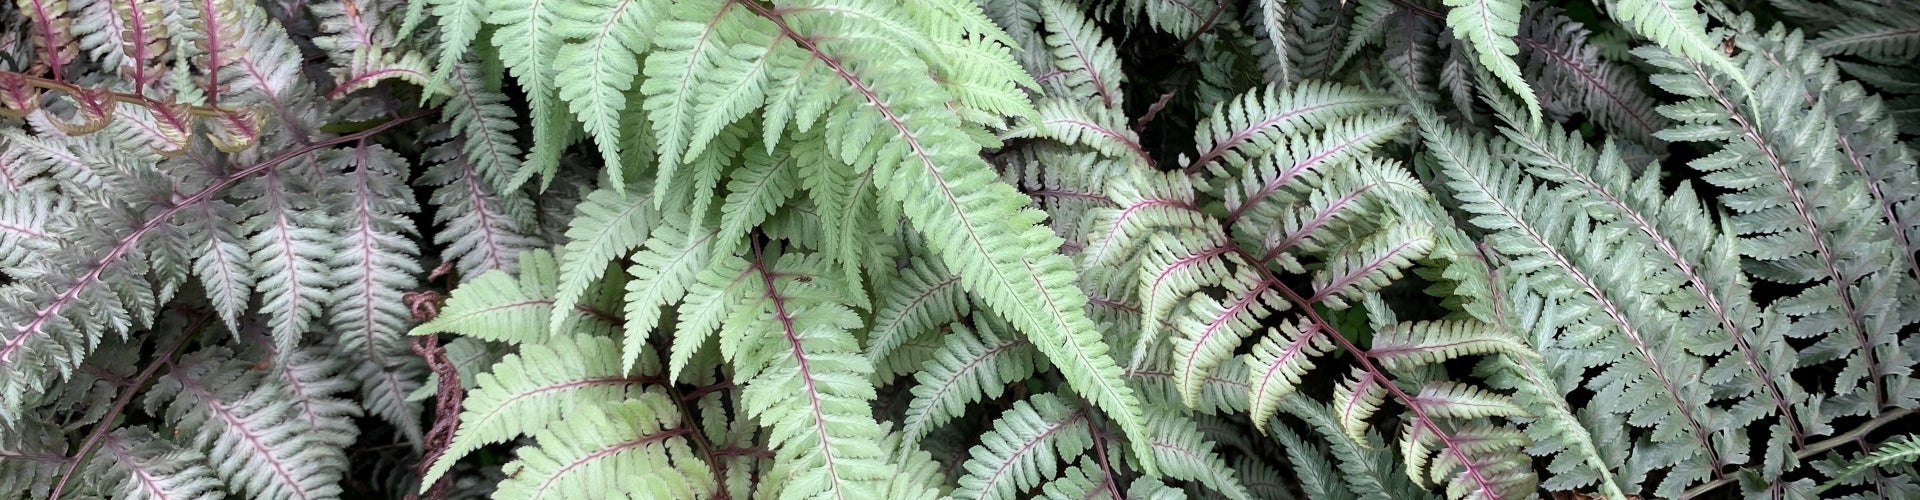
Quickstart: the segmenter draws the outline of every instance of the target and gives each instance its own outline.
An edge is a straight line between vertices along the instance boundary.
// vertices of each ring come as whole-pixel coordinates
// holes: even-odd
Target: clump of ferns
[[[1443,263],[1472,248],[1457,237],[1422,184],[1400,162],[1375,155],[1405,132],[1409,122],[1391,107],[1397,100],[1344,85],[1307,82],[1293,87],[1257,89],[1222,104],[1195,131],[1197,150],[1176,172],[1152,167],[1130,131],[1100,124],[1115,123],[1113,109],[1056,100],[1043,100],[1039,124],[1013,134],[1051,139],[1105,155],[1084,169],[1101,172],[1104,206],[1087,210],[1080,230],[1087,238],[1078,257],[1095,317],[1104,319],[1110,343],[1133,348],[1121,356],[1136,382],[1163,388],[1182,413],[1248,410],[1254,427],[1269,432],[1280,409],[1307,414],[1314,405],[1295,400],[1308,372],[1333,359],[1346,359],[1348,374],[1331,387],[1306,391],[1330,393],[1333,426],[1323,430],[1367,449],[1372,418],[1388,402],[1402,407],[1398,443],[1410,477],[1421,484],[1446,482],[1450,491],[1522,496],[1536,486],[1530,458],[1520,452],[1531,440],[1495,418],[1527,415],[1504,394],[1447,378],[1437,369],[1444,361],[1470,355],[1536,356],[1526,345],[1502,330],[1471,320],[1398,321],[1379,292],[1419,262]],[[1045,204],[1069,185],[1050,190],[1029,189]]]

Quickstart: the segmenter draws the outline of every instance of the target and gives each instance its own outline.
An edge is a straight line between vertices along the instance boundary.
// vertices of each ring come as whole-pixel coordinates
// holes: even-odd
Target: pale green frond
[[[1216,231],[1184,231],[1177,233],[1155,234],[1140,255],[1139,273],[1140,331],[1129,366],[1137,369],[1148,361],[1149,352],[1157,346],[1163,327],[1170,326],[1182,332],[1180,319],[1190,312],[1187,306],[1191,301],[1208,299],[1192,295],[1201,289],[1218,283],[1226,283],[1238,292],[1229,300],[1239,300],[1267,291],[1259,288],[1259,277],[1248,271],[1248,264],[1226,244],[1218,243],[1225,238]],[[1204,339],[1189,339],[1197,341],[1182,346],[1181,356],[1198,354],[1198,350],[1210,350],[1216,359],[1221,352]],[[1249,314],[1256,319],[1264,313],[1268,300],[1237,307],[1231,316]],[[1222,339],[1228,343],[1245,336],[1253,326],[1242,319],[1229,328],[1236,339]],[[1202,316],[1203,321],[1213,316]]]
[[[1116,110],[1095,107],[1085,100],[1049,99],[1042,102],[1035,120],[1005,133],[1006,138],[1045,138],[1066,144],[1089,147],[1111,158],[1147,165],[1153,164],[1152,158],[1145,152],[1135,131],[1127,126],[1125,115]]]
[[[953,493],[957,499],[993,499],[1016,498],[1018,492],[1025,491],[1058,474],[1057,463],[1090,451],[1093,445],[1086,409],[1075,407],[1050,394],[1038,394],[1027,400],[1018,402],[995,422],[992,430],[982,437],[982,444],[971,448],[969,459],[962,466],[966,472],[959,480],[959,488]]]
[[[744,10],[734,3],[717,0],[676,2],[669,8],[665,20],[653,26],[658,49],[649,53],[642,66],[645,79],[639,90],[648,97],[642,104],[655,130],[660,172],[655,180],[657,186],[669,183],[679,167],[686,159],[694,136],[701,134],[693,128],[697,116],[693,110],[707,80],[703,75],[733,58],[729,53],[731,47],[727,42],[730,31],[746,31]],[[705,132],[709,137],[716,129]]]
[[[1377,411],[1387,395],[1388,390],[1383,384],[1391,382],[1380,380],[1376,375],[1357,366],[1343,382],[1335,387],[1333,395],[1333,409],[1335,419],[1341,431],[1355,443],[1367,443],[1366,437],[1371,425],[1367,420]]]
[[[553,53],[557,96],[566,102],[598,146],[605,164],[611,167],[621,165],[621,121],[618,116],[627,108],[626,93],[640,71],[637,56],[650,48],[652,33],[650,27],[660,16],[658,2],[647,0],[586,0],[574,2],[559,2],[554,11],[553,29],[562,36],[582,39],[567,42]],[[622,168],[606,168],[612,185],[624,186]]]
[[[965,412],[967,406],[980,400],[1001,397],[1008,384],[1031,378],[1040,367],[1035,365],[1036,353],[1030,343],[1007,331],[1005,338],[991,326],[993,322],[989,320],[977,323],[975,328],[969,328],[960,323],[953,323],[953,332],[943,336],[945,343],[914,377],[916,384],[912,390],[913,398],[903,418],[903,433],[910,443],[920,441],[934,428],[941,426]]]
[[[558,265],[546,251],[534,251],[522,256],[517,278],[501,271],[492,271],[475,278],[455,289],[434,319],[411,330],[410,335],[450,332],[485,340],[513,343],[540,343],[549,338],[550,322],[557,316],[564,320],[562,334],[582,333],[609,336],[618,325],[604,312],[578,305],[560,314],[554,313],[555,295],[559,281]]]
[[[1833,479],[1820,485],[1818,491],[1828,490],[1838,485],[1854,480],[1863,472],[1871,468],[1913,463],[1920,460],[1920,439],[1912,435],[1906,435],[1882,443],[1871,453],[1846,463],[1845,467],[1832,474]]]
[[[560,103],[557,95],[556,64],[566,34],[560,31],[557,0],[489,0],[484,7],[478,7],[487,15],[486,22],[495,25],[491,42],[496,47],[499,60],[518,81],[525,92],[531,115],[533,143],[531,153],[503,190],[513,190],[536,173],[550,181],[557,172],[560,153],[566,142],[572,122],[559,120],[555,112]],[[451,61],[443,51],[442,68],[451,67]]]
[[[773,259],[755,251],[752,267],[744,277],[762,298],[752,307],[735,308],[720,334],[720,352],[731,361],[737,377],[744,381],[743,414],[758,419],[768,431],[768,441],[777,462],[791,468],[792,474],[778,489],[782,498],[875,498],[889,481],[889,451],[881,446],[886,431],[873,419],[870,401],[877,396],[870,377],[872,370],[850,330],[861,326],[859,315],[840,302],[847,298],[831,276],[832,267],[818,255],[786,254]]]
[[[1226,361],[1246,337],[1254,333],[1261,325],[1261,319],[1275,312],[1288,310],[1291,306],[1271,284],[1256,274],[1243,271],[1231,278],[1217,282],[1224,290],[1224,297],[1216,298],[1207,294],[1192,294],[1185,302],[1184,309],[1172,319],[1177,334],[1173,340],[1175,372],[1182,389],[1183,400],[1190,408],[1196,406],[1204,377],[1215,367]],[[1234,266],[1244,270],[1247,264],[1239,263]]]
[[[1039,15],[1048,32],[1045,41],[1052,52],[1052,66],[1058,73],[1042,82],[1072,93],[1069,97],[1079,100],[1089,100],[1097,97],[1103,108],[1118,109],[1124,105],[1122,87],[1125,82],[1116,50],[1111,42],[1103,37],[1098,27],[1076,8],[1061,0],[1047,0],[1039,2]]]
[[[726,186],[727,194],[720,210],[719,231],[714,238],[715,253],[728,254],[746,237],[750,229],[761,224],[771,214],[780,208],[799,188],[794,155],[790,152],[776,156],[767,153],[759,148],[748,148],[743,154],[743,162],[740,168],[733,170]]]
[[[506,356],[486,372],[478,374],[478,387],[466,396],[458,430],[442,455],[424,475],[422,488],[428,487],[462,458],[483,446],[538,432],[561,418],[569,409],[622,399],[635,392],[649,378],[630,376],[619,370],[620,352],[611,339],[580,335],[562,335],[546,343],[522,344],[520,353]]]
[[[1200,149],[1199,156],[1182,166],[1190,172],[1206,167],[1217,159],[1232,165],[1245,164],[1249,159],[1262,157],[1282,146],[1285,141],[1304,129],[1322,127],[1338,118],[1357,114],[1393,103],[1391,99],[1359,89],[1336,84],[1317,82],[1304,82],[1290,88],[1275,86],[1249,92],[1215,109],[1195,130],[1195,143]]]
[[[875,48],[854,42],[845,46],[802,43],[803,48],[830,62],[836,76],[860,98],[843,101],[824,132],[836,155],[851,165],[873,165],[875,182],[889,205],[898,205],[912,226],[928,236],[928,246],[961,276],[962,286],[1031,337],[1070,383],[1114,419],[1127,435],[1143,435],[1145,427],[1139,416],[1140,406],[1085,312],[1086,297],[1074,284],[1078,277],[1069,259],[1055,252],[1062,241],[1040,224],[1042,214],[1025,208],[1028,199],[1010,186],[996,181],[994,172],[968,144],[977,145],[946,107],[946,94],[926,76],[926,67],[898,59],[882,61],[845,57],[849,47]],[[813,31],[801,31],[789,38],[803,38]],[[808,25],[809,30],[828,28]]]
[[[1520,358],[1531,358],[1539,356],[1518,339],[1489,325],[1468,321],[1421,321],[1391,324],[1376,330],[1368,354],[1391,370],[1402,371],[1424,365],[1438,363],[1463,356],[1501,353]]]
[[[1129,485],[1126,498],[1130,500],[1188,500],[1187,492],[1167,484],[1155,478],[1148,477],[1138,479]]]
[[[1414,396],[1411,405],[1419,408],[1430,416],[1442,418],[1467,419],[1494,416],[1518,416],[1528,414],[1508,397],[1470,385],[1444,381],[1428,383]]]
[[[1697,9],[1693,0],[1622,0],[1608,3],[1608,14],[1637,35],[1649,39],[1673,54],[1703,63],[1726,75],[1742,87],[1750,85],[1744,72],[1723,50],[1719,37],[1706,29],[1705,18]]]
[[[1041,491],[1048,500],[1082,500],[1097,499],[1120,500],[1118,485],[1114,483],[1112,477],[1102,472],[1093,457],[1082,457],[1078,463],[1061,472],[1060,476],[1044,484]]]
[[[669,210],[665,219],[651,234],[643,249],[632,255],[633,265],[626,270],[630,278],[625,287],[625,317],[622,363],[623,370],[630,369],[641,353],[643,343],[653,335],[663,306],[677,302],[686,295],[700,271],[705,270],[714,253],[714,238],[717,231],[701,228],[703,219],[691,219],[683,213]]]
[[[895,350],[908,341],[936,329],[941,325],[958,320],[970,313],[971,306],[959,284],[960,277],[951,274],[937,261],[916,260],[875,293],[878,304],[867,338],[867,358],[877,366],[885,364]]]
[[[644,243],[653,227],[661,221],[650,190],[643,184],[623,189],[602,188],[589,193],[576,209],[579,213],[569,224],[566,234],[568,241],[559,255],[558,286],[554,295],[553,309],[563,313],[552,315],[549,328],[556,334],[563,334],[568,312],[585,296],[590,285],[606,273],[610,261],[624,256]]]
[[[1430,228],[1423,225],[1397,224],[1371,236],[1354,242],[1351,247],[1339,250],[1329,257],[1326,267],[1313,275],[1314,294],[1308,302],[1324,303],[1335,309],[1342,309],[1365,294],[1379,290],[1402,276],[1402,270],[1412,266],[1414,260],[1424,257],[1434,244]]]
[[[886,494],[887,499],[932,500],[944,492],[946,476],[941,463],[935,460],[930,453],[919,449],[896,454],[892,465],[894,469]],[[897,432],[889,432],[882,444],[884,449],[909,449],[912,442],[905,439],[904,434]]]
[[[748,275],[749,262],[736,255],[714,255],[697,275],[696,281],[689,285],[683,305],[679,309],[669,361],[668,376],[673,379],[680,379],[690,361],[712,335],[720,328],[722,322],[736,315],[736,311],[764,298]]]
[[[1152,446],[1164,474],[1170,478],[1196,482],[1226,498],[1240,500],[1253,498],[1221,457],[1215,450],[1215,444],[1200,433],[1193,422],[1176,414],[1163,414],[1152,416],[1154,436]]]
[[[1519,33],[1523,0],[1444,0],[1448,7],[1447,24],[1456,36],[1467,41],[1473,48],[1481,65],[1486,68],[1510,90],[1523,100],[1534,124],[1541,122],[1540,104],[1531,87],[1522,76],[1520,68],[1513,58],[1519,53],[1519,46],[1511,39]]]
[[[1481,424],[1467,424],[1446,437],[1446,443],[1470,456],[1471,463],[1462,462],[1460,455],[1436,450],[1442,438],[1423,426],[1410,425],[1403,427],[1401,441],[1407,476],[1422,484],[1433,483],[1442,484],[1450,498],[1490,498],[1523,497],[1536,492],[1536,479],[1532,470],[1525,467],[1531,460],[1518,451],[1528,443],[1526,437],[1518,431]],[[1484,484],[1493,484],[1498,488],[1490,491],[1480,487]]]
[[[1274,414],[1279,411],[1281,400],[1289,396],[1297,389],[1303,375],[1316,366],[1312,358],[1333,349],[1333,343],[1327,339],[1316,324],[1310,323],[1297,324],[1290,322],[1270,330],[1243,360],[1249,369],[1248,376],[1250,417],[1258,430],[1265,431]]]
[[[423,5],[430,5],[439,33],[438,58],[433,77],[435,81],[445,79],[458,67],[476,39],[486,19],[489,7],[488,0],[409,0],[410,7],[418,8]],[[414,24],[410,17],[409,27]]]
[[[1210,230],[1218,226],[1211,216],[1200,209],[1192,182],[1186,176],[1137,168],[1124,171],[1107,184],[1107,195],[1115,207],[1090,209],[1085,224],[1090,242],[1081,255],[1088,265],[1115,265],[1123,262],[1148,243],[1156,232],[1172,229]]]
[[[514,461],[501,467],[508,477],[500,483],[493,497],[523,499],[604,497],[609,495],[650,493],[655,498],[706,498],[712,495],[717,484],[704,460],[698,457],[686,436],[693,430],[684,426],[679,409],[660,390],[651,390],[621,402],[580,406],[533,437],[536,444],[520,448]]]

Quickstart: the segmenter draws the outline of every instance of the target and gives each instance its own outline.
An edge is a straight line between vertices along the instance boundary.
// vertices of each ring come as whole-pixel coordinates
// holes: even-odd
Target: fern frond
[[[1061,241],[1039,224],[1040,214],[1022,208],[1027,198],[1005,184],[996,182],[991,168],[973,151],[943,145],[976,144],[945,108],[947,99],[920,64],[904,64],[900,57],[880,62],[848,50],[856,46],[877,52],[879,48],[854,42],[844,45],[815,43],[813,34],[835,33],[830,28],[856,29],[859,24],[848,21],[797,29],[781,16],[750,3],[747,8],[773,21],[782,33],[831,69],[835,86],[851,91],[857,98],[840,100],[836,114],[846,120],[825,129],[828,142],[837,146],[833,152],[850,165],[874,165],[874,179],[888,203],[898,205],[911,224],[929,236],[928,246],[962,277],[961,284],[1029,336],[1076,388],[1114,419],[1128,435],[1144,435],[1139,405],[1084,311],[1086,297],[1074,284],[1076,274],[1067,258],[1054,252]],[[870,143],[872,137],[894,138],[882,143]]]
[[[1535,124],[1541,121],[1540,103],[1532,88],[1522,76],[1520,68],[1513,58],[1519,53],[1519,46],[1512,40],[1519,32],[1523,2],[1519,0],[1443,0],[1449,8],[1446,23],[1456,36],[1468,42],[1477,56],[1479,63],[1489,71],[1507,88],[1522,99]]]
[[[1569,292],[1568,301],[1588,316],[1580,325],[1570,325],[1563,343],[1603,348],[1608,355],[1589,357],[1587,363],[1610,366],[1608,373],[1593,382],[1604,401],[1628,397],[1644,403],[1612,405],[1627,421],[1650,427],[1667,439],[1659,453],[1706,458],[1707,462],[1674,469],[1657,491],[1674,495],[1687,484],[1715,474],[1721,459],[1709,432],[1719,414],[1705,404],[1708,400],[1702,386],[1682,382],[1702,376],[1704,362],[1686,351],[1676,314],[1653,305],[1651,271],[1643,266],[1626,265],[1611,254],[1616,251],[1638,251],[1637,247],[1620,244],[1612,233],[1591,233],[1592,223],[1583,212],[1566,210],[1558,197],[1542,191],[1512,169],[1500,170],[1492,159],[1508,150],[1503,142],[1490,146],[1486,141],[1441,131],[1429,134],[1426,141],[1447,173],[1464,210],[1477,215],[1473,223],[1498,233],[1492,248],[1520,259],[1520,271],[1542,278],[1542,286]],[[1640,284],[1638,288],[1621,286],[1628,283]]]
[[[1846,20],[1831,28],[1820,32],[1817,39],[1811,42],[1814,49],[1824,54],[1854,55],[1873,60],[1894,63],[1920,55],[1920,15],[1908,9],[1902,9],[1891,6],[1872,6],[1872,10],[1864,15],[1849,16]]]
[[[860,326],[859,316],[840,302],[847,296],[827,274],[833,268],[817,256],[787,253],[770,262],[756,247],[752,267],[734,279],[757,282],[759,294],[756,307],[736,308],[721,333],[720,350],[746,384],[742,398],[745,415],[759,419],[767,427],[776,462],[792,468],[795,477],[780,488],[782,496],[799,497],[871,498],[886,485],[889,453],[879,445],[886,432],[873,419],[869,401],[876,396],[870,378],[872,367],[859,352],[857,342],[849,330]]]
[[[620,150],[622,140],[620,113],[627,108],[626,94],[640,70],[636,54],[645,53],[651,44],[652,30],[649,22],[659,17],[659,2],[632,0],[593,0],[571,3],[559,2],[554,9],[553,30],[584,40],[568,41],[553,52],[554,78],[558,98],[565,101],[597,144],[606,165],[622,165]],[[625,186],[621,168],[604,169],[614,186]]]
[[[1027,400],[1018,402],[995,422],[992,430],[983,436],[981,444],[971,449],[969,458],[962,467],[967,473],[959,479],[959,487],[954,493],[957,498],[1013,498],[1018,492],[1027,490],[1056,475],[1055,462],[1085,453],[1093,447],[1086,409],[1073,407],[1050,394],[1038,394]]]
[[[878,366],[885,365],[898,347],[912,339],[943,325],[960,319],[970,313],[971,306],[960,286],[960,277],[952,274],[936,261],[915,260],[875,294],[879,304],[874,314],[873,324],[866,338],[868,360]]]
[[[1357,89],[1330,83],[1308,82],[1289,88],[1274,86],[1248,93],[1216,109],[1195,131],[1195,143],[1202,149],[1197,157],[1182,167],[1189,172],[1196,171],[1220,159],[1231,165],[1246,164],[1248,159],[1259,158],[1284,146],[1284,141],[1303,129],[1322,127],[1338,118],[1381,107],[1393,102],[1387,98]]]
[[[477,9],[487,15],[486,23],[495,25],[491,42],[496,47],[499,60],[516,79],[525,92],[530,111],[533,142],[531,153],[502,191],[511,191],[536,173],[550,180],[556,172],[561,148],[565,146],[571,121],[560,122],[555,116],[555,108],[559,106],[556,81],[558,56],[564,41],[558,11],[554,3],[543,0],[490,0],[484,7],[468,5],[469,9]],[[442,68],[450,68],[452,59],[442,52]]]
[[[1872,468],[1910,463],[1920,460],[1920,439],[1912,435],[1906,435],[1880,444],[1873,452],[1850,462],[1843,468],[1830,475],[1834,478],[1821,484],[1816,491],[1824,491],[1854,479],[1862,472]]]
[[[650,235],[644,249],[632,255],[633,265],[627,269],[629,280],[626,285],[624,336],[622,362],[623,369],[630,369],[640,354],[644,341],[648,339],[660,319],[661,307],[678,301],[685,295],[700,271],[706,268],[715,251],[714,240],[718,231],[701,229],[703,219],[691,219],[683,213],[669,210],[663,221]]]
[[[556,334],[563,333],[568,313],[586,294],[589,287],[607,272],[608,262],[625,255],[643,244],[654,226],[661,221],[654,200],[645,186],[631,186],[624,189],[602,188],[589,193],[576,209],[579,215],[570,222],[566,235],[569,240],[559,255],[559,273],[553,308],[559,312],[550,319],[550,329]]]
[[[1424,257],[1434,244],[1430,228],[1421,225],[1395,224],[1329,256],[1324,268],[1313,276],[1314,294],[1308,300],[1315,303],[1324,303],[1335,309],[1347,308],[1349,301],[1357,300],[1364,294],[1376,291],[1402,276],[1401,270],[1411,267],[1412,261]]]
[[[91,463],[89,473],[98,484],[111,486],[120,497],[132,500],[211,500],[223,497],[222,485],[206,462],[206,457],[198,452],[179,448],[143,428],[130,428],[111,433],[102,438],[100,452]]]
[[[1097,27],[1078,10],[1059,0],[1040,1],[1039,17],[1047,28],[1046,44],[1051,48],[1053,69],[1057,74],[1043,75],[1040,79],[1049,83],[1055,78],[1059,79],[1058,87],[1073,93],[1071,97],[1083,100],[1098,97],[1102,106],[1111,109],[1119,109],[1124,103],[1121,88],[1125,84],[1115,48],[1112,43],[1102,37]]]
[[[1755,90],[1743,104],[1722,90],[1724,77],[1709,74],[1692,62],[1641,50],[1641,54],[1665,70],[1686,76],[1662,81],[1662,86],[1691,100],[1662,109],[1684,124],[1662,134],[1680,140],[1722,139],[1732,144],[1689,165],[1705,173],[1704,180],[1734,192],[1724,199],[1737,212],[1728,219],[1728,228],[1740,236],[1739,252],[1756,260],[1750,273],[1769,282],[1812,285],[1774,304],[1784,313],[1804,317],[1793,324],[1794,337],[1823,337],[1821,341],[1799,353],[1805,365],[1846,358],[1847,364],[1834,392],[1860,404],[1854,412],[1875,412],[1887,401],[1883,345],[1896,343],[1898,326],[1868,320],[1866,311],[1893,304],[1890,296],[1874,292],[1898,288],[1890,272],[1854,273],[1843,271],[1859,262],[1877,262],[1895,246],[1884,220],[1865,204],[1837,200],[1872,200],[1869,188],[1844,170],[1854,168],[1835,146],[1859,138],[1840,133],[1824,102],[1807,94],[1804,80],[1820,69],[1759,63],[1764,60],[1804,61],[1798,36],[1776,30],[1764,36],[1742,37],[1736,42],[1748,45]],[[1706,114],[1682,110],[1713,110]]]
[[[1325,486],[1332,491],[1349,491],[1360,498],[1373,499],[1434,498],[1434,496],[1410,481],[1401,462],[1392,454],[1393,448],[1384,446],[1378,434],[1367,432],[1357,439],[1345,432],[1334,407],[1302,398],[1285,398],[1281,407],[1287,414],[1303,419],[1316,434],[1325,438],[1344,487]],[[1305,443],[1300,437],[1284,425],[1268,425],[1282,443],[1296,445]]]
[[[1300,490],[1311,498],[1338,499],[1342,500],[1355,498],[1354,494],[1347,489],[1346,484],[1341,477],[1336,475],[1334,467],[1326,455],[1326,451],[1316,444],[1307,442],[1286,425],[1273,425],[1272,432],[1275,440],[1280,443],[1291,465]]]
[[[1670,53],[1703,63],[1726,75],[1743,88],[1751,84],[1739,67],[1723,52],[1716,36],[1706,30],[1704,16],[1696,9],[1694,0],[1622,0],[1608,4],[1607,13],[1636,35],[1649,39]]]
[[[1112,476],[1103,472],[1091,457],[1082,457],[1079,463],[1062,471],[1058,477],[1044,484],[1041,491],[1049,500],[1078,500],[1099,499],[1118,500],[1122,498]]]
[[[487,140],[469,135],[465,138],[450,140],[429,151],[427,160],[439,162],[426,170],[417,180],[420,185],[439,186],[430,194],[429,202],[440,207],[434,212],[433,222],[440,227],[434,234],[433,242],[443,247],[441,261],[453,263],[460,276],[477,276],[496,270],[511,273],[519,271],[519,256],[543,242],[531,232],[534,207],[531,200],[517,192],[497,192],[483,170],[456,148]]]
[[[216,311],[231,331],[239,331],[239,318],[245,312],[256,285],[256,278],[250,266],[250,261],[236,228],[241,217],[235,206],[224,202],[211,201],[198,207],[198,220],[185,223],[183,228],[193,241],[191,246],[203,252],[195,259],[193,268]]]
[[[1200,483],[1228,499],[1248,499],[1253,498],[1214,449],[1215,444],[1203,437],[1192,421],[1173,415],[1158,415],[1152,418],[1154,435],[1152,446],[1156,454],[1156,462],[1161,464],[1162,470],[1167,477]]]
[[[717,484],[704,462],[696,456],[686,437],[693,430],[680,421],[680,411],[660,390],[650,390],[618,403],[582,406],[535,435],[537,445],[520,448],[517,459],[503,466],[508,478],[502,481],[494,495],[509,498],[579,498],[617,494],[663,498],[705,498],[712,495]]]
[[[611,339],[576,334],[559,336],[550,342],[522,344],[520,352],[506,357],[478,377],[478,387],[466,396],[458,430],[442,455],[424,475],[422,488],[431,486],[437,478],[449,471],[455,462],[484,445],[499,442],[540,431],[569,409],[623,399],[636,392],[641,384],[658,381],[650,377],[632,376],[619,370],[619,351]]]
[[[346,151],[336,150],[322,156],[321,163],[349,173],[329,181],[328,191],[352,194],[331,211],[342,214],[348,234],[325,264],[334,272],[329,281],[335,286],[328,300],[329,325],[340,339],[340,349],[358,354],[362,360],[384,366],[400,364],[384,355],[379,347],[402,343],[410,315],[400,296],[416,287],[414,276],[420,273],[418,250],[410,238],[418,233],[408,215],[419,210],[401,176],[408,164],[393,151],[375,146],[362,146]]]
[[[1041,367],[1036,366],[1034,348],[1025,340],[1009,334],[1005,339],[991,327],[992,321],[981,321],[972,329],[958,323],[953,324],[953,332],[943,336],[945,343],[914,377],[917,384],[912,390],[913,398],[903,418],[903,434],[909,442],[918,442],[932,430],[963,414],[967,405],[984,399],[1000,397],[1008,384],[1029,378]]]
[[[1153,160],[1143,148],[1136,133],[1125,125],[1126,117],[1114,109],[1096,108],[1082,100],[1050,99],[1040,105],[1036,121],[1010,131],[1005,136],[1009,138],[1022,138],[1033,137],[1050,139],[1069,145],[1077,145],[1089,147],[1110,158],[1153,166]]]
[[[487,18],[488,12],[488,0],[409,0],[410,9],[423,9],[430,4],[439,36],[437,48],[439,57],[434,69],[433,80],[444,80],[458,67],[470,51]],[[403,33],[413,33],[418,18],[410,12],[402,30]]]
[[[655,26],[658,48],[647,56],[642,70],[646,78],[639,91],[647,96],[643,104],[655,131],[659,157],[657,185],[664,185],[671,181],[680,165],[698,156],[694,148],[720,132],[720,128],[732,120],[696,126],[703,118],[696,113],[696,107],[702,99],[723,99],[726,95],[711,86],[707,74],[725,67],[741,77],[745,61],[766,59],[765,54],[754,60],[746,54],[734,56],[728,52],[749,33],[768,33],[772,28],[751,17],[732,1],[702,0],[674,4],[667,13],[670,20]],[[721,110],[750,109],[760,104],[744,97],[739,104],[722,103]]]
[[[1617,137],[1623,136],[1633,143],[1648,148],[1657,154],[1665,151],[1665,143],[1653,135],[1672,123],[1654,110],[1656,101],[1643,89],[1645,76],[1635,68],[1601,57],[1586,26],[1567,17],[1555,8],[1537,7],[1530,9],[1515,41],[1526,48],[1524,65],[1528,79],[1540,92],[1542,107],[1551,121],[1561,121],[1577,113],[1585,115]]]
[[[450,332],[485,340],[513,343],[541,343],[549,337],[551,319],[558,317],[564,321],[562,331],[555,338],[577,333],[609,335],[616,329],[615,317],[581,305],[559,314],[553,313],[559,278],[558,267],[551,255],[541,250],[522,255],[517,279],[502,271],[492,271],[471,280],[454,290],[436,318],[411,330],[410,335]]]
[[[1430,447],[1438,441],[1437,436],[1424,431],[1425,427],[1410,425],[1406,426],[1401,438],[1408,476],[1422,482],[1443,483],[1450,497],[1524,497],[1534,492],[1536,480],[1532,471],[1518,465],[1528,463],[1517,450],[1527,442],[1524,435],[1514,430],[1478,424],[1470,424],[1452,432],[1451,443],[1471,457],[1464,462],[1455,454],[1440,454],[1429,461]],[[1480,487],[1490,482],[1497,486],[1494,491],[1486,491]]]
[[[1384,384],[1391,382],[1382,380],[1380,376],[1361,367],[1355,367],[1342,383],[1336,386],[1332,395],[1334,416],[1342,432],[1352,441],[1358,443],[1366,443],[1366,437],[1372,427],[1367,421],[1379,408],[1389,393]]]
[[[240,492],[256,498],[297,499],[334,497],[340,493],[339,483],[346,461],[341,449],[328,446],[300,414],[295,401],[286,397],[275,383],[262,385],[260,377],[222,348],[199,351],[182,359],[177,369],[162,377],[147,399],[148,408],[157,414],[158,407],[170,399],[165,416],[175,429],[195,429],[184,434],[192,447],[206,454],[216,475]]]
[[[1295,392],[1303,374],[1315,367],[1312,358],[1333,349],[1333,343],[1326,339],[1315,323],[1282,323],[1278,329],[1270,330],[1243,360],[1250,370],[1248,376],[1250,417],[1258,430],[1265,431],[1274,414],[1279,411],[1281,400]],[[1381,339],[1376,337],[1376,350]]]
[[[256,289],[262,296],[261,310],[265,313],[278,351],[290,351],[302,338],[328,302],[329,288],[334,285],[324,266],[324,261],[336,251],[323,229],[335,223],[326,212],[314,206],[312,187],[302,185],[305,181],[297,176],[271,170],[241,188],[239,195],[250,199],[240,208],[249,215],[246,225],[250,234],[247,249],[256,278]]]
[[[1376,331],[1368,354],[1392,370],[1403,370],[1422,365],[1437,363],[1467,355],[1504,354],[1518,358],[1537,357],[1528,347],[1508,334],[1474,322],[1452,321],[1431,322],[1424,321],[1389,325]]]
[[[727,195],[721,207],[719,232],[715,237],[715,253],[731,255],[735,245],[745,237],[751,228],[760,225],[771,214],[780,208],[799,188],[796,176],[795,153],[791,151],[776,157],[758,148],[750,148],[744,152],[742,166],[734,170],[726,185]]]

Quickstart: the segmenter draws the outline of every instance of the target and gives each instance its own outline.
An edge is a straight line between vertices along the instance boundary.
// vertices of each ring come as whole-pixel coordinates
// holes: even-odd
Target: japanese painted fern
[[[1920,17],[1883,2],[1404,0],[419,0],[244,1],[16,0],[0,7],[0,492],[35,498],[1392,498],[1915,497],[1913,439],[1892,434],[1919,409],[1920,172],[1915,163]]]

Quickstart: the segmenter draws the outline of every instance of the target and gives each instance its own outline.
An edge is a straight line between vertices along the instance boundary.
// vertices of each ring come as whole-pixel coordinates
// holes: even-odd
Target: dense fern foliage
[[[1920,339],[1920,13],[1901,1],[1148,0],[17,0],[0,5],[0,492],[23,498],[1479,498],[1920,497],[1916,474]]]

